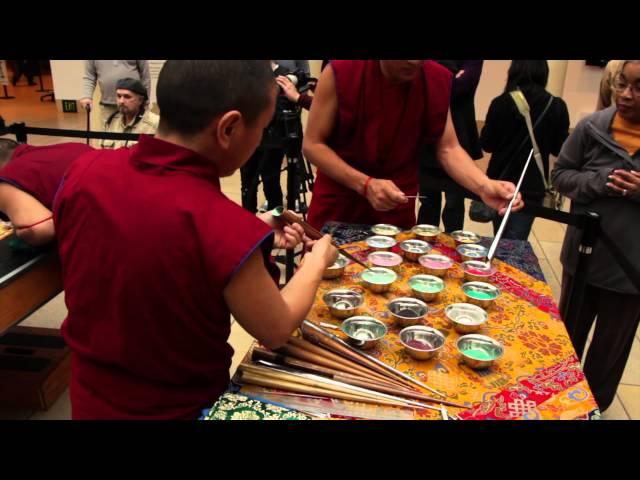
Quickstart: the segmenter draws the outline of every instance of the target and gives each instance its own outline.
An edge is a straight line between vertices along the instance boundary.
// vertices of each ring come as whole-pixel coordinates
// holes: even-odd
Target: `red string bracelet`
[[[15,230],[22,230],[26,229],[31,228],[47,221],[52,219],[53,217],[54,216],[50,216],[46,218],[30,225],[24,226],[15,226]]]
[[[373,177],[369,176],[366,180],[364,184],[363,195],[364,196],[366,197],[369,183],[373,180]]]

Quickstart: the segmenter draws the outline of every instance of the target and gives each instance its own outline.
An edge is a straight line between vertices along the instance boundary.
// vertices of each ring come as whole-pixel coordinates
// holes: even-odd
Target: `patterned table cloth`
[[[504,356],[489,369],[473,370],[462,363],[455,346],[459,336],[443,313],[448,304],[465,301],[462,291],[463,273],[453,240],[448,235],[440,234],[432,252],[447,255],[456,262],[445,278],[446,289],[435,302],[430,303],[430,311],[423,323],[440,330],[446,337],[445,346],[434,359],[423,361],[414,360],[406,354],[399,341],[398,334],[401,328],[395,325],[386,308],[388,301],[401,296],[410,296],[409,277],[423,272],[420,264],[404,261],[399,278],[388,293],[374,294],[360,285],[357,276],[363,267],[351,263],[341,278],[322,281],[308,319],[315,323],[340,324],[340,320],[333,318],[322,300],[324,293],[335,288],[351,288],[365,294],[365,302],[358,314],[372,316],[387,324],[388,333],[369,354],[448,395],[451,400],[466,405],[468,409],[446,408],[464,420],[502,419],[515,420],[552,419],[598,419],[600,414],[548,286],[544,281],[502,261],[495,261],[497,271],[489,280],[501,289],[501,295],[488,311],[489,319],[480,332],[501,342],[505,349]],[[350,253],[365,261],[369,252],[363,240],[341,244]],[[440,413],[429,410],[396,409],[411,412],[414,419],[441,419]],[[502,245],[502,258],[514,260],[515,256],[509,252],[509,244]],[[345,235],[346,229],[332,231],[338,237],[354,239]],[[398,235],[398,241],[413,237],[409,232]],[[358,411],[362,412],[363,404],[357,404]],[[341,331],[332,332],[345,338]],[[345,406],[350,402],[337,401]]]

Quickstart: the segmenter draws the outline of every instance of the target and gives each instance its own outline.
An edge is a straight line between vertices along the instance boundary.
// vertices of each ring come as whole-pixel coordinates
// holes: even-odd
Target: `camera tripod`
[[[307,197],[307,192],[311,192],[313,188],[314,178],[310,163],[304,157],[302,153],[302,129],[299,110],[292,109],[278,111],[273,125],[266,130],[259,148],[263,150],[278,150],[283,152],[283,156],[286,157],[286,167],[279,170],[278,175],[284,171],[287,171],[286,198],[286,209],[302,214],[305,219],[308,208]],[[242,191],[243,206],[249,205],[249,196],[256,191],[260,183],[271,177],[263,175],[265,155],[260,160],[256,171],[252,178],[243,186]],[[295,257],[302,252],[296,253],[292,250],[287,250],[286,255],[276,257],[276,261],[280,263],[284,261],[286,283],[293,276],[295,264]],[[269,210],[281,205],[268,205]]]

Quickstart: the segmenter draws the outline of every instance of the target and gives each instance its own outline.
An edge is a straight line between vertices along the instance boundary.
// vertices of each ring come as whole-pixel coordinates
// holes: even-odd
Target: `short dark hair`
[[[536,86],[545,88],[547,84],[549,75],[549,68],[546,60],[513,60],[508,71],[508,77],[505,92],[511,92],[518,88],[525,89]]]
[[[14,150],[18,145],[18,143],[10,139],[0,138],[0,169],[8,162],[12,155]]]
[[[157,99],[160,112],[160,124],[158,129],[162,132],[173,131],[177,133],[190,136],[198,133],[208,126],[215,117],[231,110],[237,110],[246,118],[248,123],[252,124],[269,105],[275,88],[274,76],[268,60],[167,60],[160,73],[157,86]]]

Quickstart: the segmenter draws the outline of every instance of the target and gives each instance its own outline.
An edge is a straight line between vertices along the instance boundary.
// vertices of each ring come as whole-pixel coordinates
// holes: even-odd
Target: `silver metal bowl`
[[[488,283],[475,281],[462,284],[462,290],[465,295],[467,303],[473,304],[486,309],[488,308],[496,301],[500,294],[500,289]]]
[[[504,348],[501,343],[490,337],[482,335],[471,334],[462,336],[457,341],[456,346],[462,357],[463,361],[470,367],[476,369],[488,368],[497,360],[503,356],[504,352]]]
[[[348,318],[342,322],[341,329],[347,336],[347,342],[356,347],[364,350],[373,348],[377,343],[387,332],[387,328],[384,323],[372,317],[366,316],[357,316]]]
[[[421,240],[414,240],[406,240],[400,243],[399,246],[403,256],[408,260],[412,261],[417,262],[422,255],[429,254],[432,249],[431,245],[425,241]]]
[[[340,277],[344,273],[346,266],[351,262],[345,256],[339,255],[335,263],[328,268],[323,272],[323,279],[334,279]]]
[[[397,272],[399,272],[403,260],[401,256],[395,253],[386,251],[376,251],[369,254],[367,258],[369,264],[373,267],[377,267],[388,268]]]
[[[382,293],[390,290],[392,284],[398,279],[398,274],[391,269],[379,267],[373,267],[362,271],[359,277],[365,287],[375,293]]]
[[[374,235],[366,239],[366,243],[369,248],[374,251],[388,251],[397,244],[396,240],[390,237],[378,235]]]
[[[472,281],[479,281],[488,283],[488,279],[497,271],[491,264],[487,262],[471,260],[462,263],[465,281],[471,282]]]
[[[439,350],[441,350],[445,343],[445,337],[441,332],[433,328],[425,326],[411,326],[401,330],[399,337],[402,345],[410,356],[418,360],[426,360],[431,358],[437,354]]]
[[[488,252],[487,248],[482,245],[476,244],[461,244],[455,249],[460,255],[463,262],[470,261],[484,261],[486,258]]]
[[[422,267],[427,274],[436,276],[440,277],[444,277],[448,269],[453,265],[453,261],[448,257],[443,255],[435,254],[427,254],[419,257],[419,262]]]
[[[398,234],[402,231],[396,226],[388,224],[376,224],[371,227],[371,231],[378,236],[386,236],[391,237],[395,239],[397,234]]]
[[[475,233],[470,231],[462,230],[458,230],[451,233],[451,237],[453,238],[455,242],[458,246],[462,244],[475,244],[480,241],[480,237]]]
[[[436,300],[440,293],[444,290],[445,286],[444,281],[439,277],[432,275],[424,275],[420,274],[414,276],[409,279],[409,286],[411,287],[413,295],[422,300],[427,302]]]
[[[334,289],[324,294],[323,301],[328,307],[332,315],[341,319],[345,319],[356,315],[357,310],[364,302],[364,296],[360,293],[347,289]]]
[[[452,323],[456,331],[460,333],[469,333],[476,332],[481,329],[483,325],[487,322],[488,316],[484,310],[476,305],[465,303],[455,303],[445,307],[445,314]]]
[[[393,300],[386,305],[392,317],[399,326],[406,327],[419,324],[421,319],[428,313],[428,307],[426,303],[420,300],[410,297],[401,297]]]
[[[417,238],[421,240],[430,242],[434,242],[441,231],[438,227],[432,225],[424,224],[420,224],[412,227],[412,232]]]

